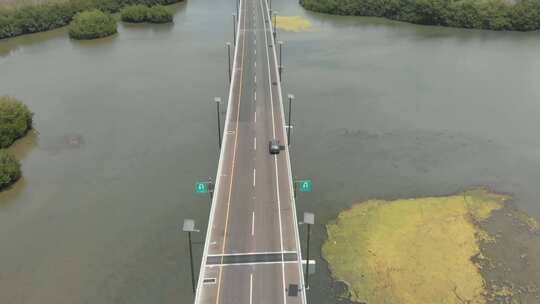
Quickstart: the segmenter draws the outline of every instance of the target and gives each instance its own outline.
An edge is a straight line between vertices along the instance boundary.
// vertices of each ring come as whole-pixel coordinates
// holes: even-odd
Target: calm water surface
[[[12,150],[22,159],[25,178],[11,190],[0,194],[0,303],[70,304],[75,303],[188,303],[192,300],[185,236],[177,230],[184,218],[194,218],[204,230],[208,212],[208,198],[192,194],[196,177],[215,175],[217,156],[213,96],[227,96],[225,42],[232,39],[232,1],[191,0],[176,6],[174,26],[121,26],[119,35],[99,41],[79,42],[68,40],[65,29],[0,41],[0,94],[14,95],[26,102],[34,112],[37,132],[19,142]],[[370,18],[333,17],[305,12],[294,2],[274,0],[274,7],[283,15],[306,15],[315,27],[308,33],[284,33],[278,38],[284,40],[284,91],[296,94],[294,107],[293,162],[295,176],[313,178],[315,193],[299,196],[298,211],[314,211],[321,226],[315,227],[313,248],[321,246],[324,235],[323,224],[354,202],[373,197],[391,198],[449,194],[473,185],[485,185],[514,195],[516,206],[540,218],[540,138],[538,134],[540,111],[540,33],[500,33],[416,26]],[[318,274],[312,279],[313,303],[333,303],[328,273],[317,248]],[[201,243],[195,245],[197,257],[202,253]],[[195,241],[203,242],[202,233]]]

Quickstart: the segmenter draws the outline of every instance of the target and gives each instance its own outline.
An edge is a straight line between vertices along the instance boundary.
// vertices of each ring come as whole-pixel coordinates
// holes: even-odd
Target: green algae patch
[[[478,223],[488,219],[494,210],[502,208],[507,196],[491,193],[484,189],[474,189],[459,194],[443,197],[430,197],[414,199],[403,199],[391,201],[379,200],[369,200],[340,213],[336,221],[327,225],[328,238],[323,247],[323,254],[335,279],[343,281],[349,286],[351,300],[356,302],[381,303],[486,303],[486,287],[478,265],[473,262],[474,258],[482,256],[479,244],[488,238],[487,233],[478,227]]]
[[[293,32],[301,32],[310,30],[312,26],[310,21],[304,17],[298,16],[277,16],[275,21],[276,23],[276,27],[281,30]]]

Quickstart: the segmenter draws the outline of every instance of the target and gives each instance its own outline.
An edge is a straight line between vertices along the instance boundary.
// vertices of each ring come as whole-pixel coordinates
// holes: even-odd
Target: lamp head
[[[183,228],[181,229],[185,232],[196,232],[197,230],[195,228],[195,221],[192,219],[184,219]]]
[[[313,213],[305,212],[304,213],[303,223],[312,225],[313,224],[315,223],[315,215]]]

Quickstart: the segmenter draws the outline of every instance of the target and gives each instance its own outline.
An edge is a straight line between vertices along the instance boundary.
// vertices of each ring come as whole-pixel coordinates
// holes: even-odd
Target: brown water
[[[184,217],[195,218],[202,229],[206,226],[209,199],[193,194],[195,179],[215,174],[217,158],[214,96],[227,96],[225,42],[232,39],[232,2],[190,1],[176,6],[175,23],[169,26],[120,26],[119,35],[103,40],[83,43],[69,40],[64,29],[0,41],[0,94],[14,95],[27,103],[35,113],[37,133],[14,146],[23,163],[24,179],[11,190],[0,194],[0,303],[188,303],[192,300],[185,236],[177,230]],[[307,16],[315,27],[308,33],[281,33],[278,38],[284,40],[284,93],[293,92],[297,98],[294,106],[293,163],[295,175],[314,179],[314,193],[299,195],[298,212],[314,211],[321,226],[314,227],[313,251],[319,263],[317,275],[312,278],[312,303],[334,303],[329,276],[318,250],[324,236],[323,224],[354,202],[373,197],[389,198],[449,194],[472,185],[484,185],[514,195],[516,207],[540,218],[540,139],[537,122],[540,115],[540,35],[536,33],[503,33],[424,27],[370,18],[333,17],[305,12],[294,2],[278,0],[272,4],[281,14]],[[195,244],[196,256],[200,256],[202,244]],[[501,255],[514,249],[500,248]],[[538,249],[538,243],[526,245]]]

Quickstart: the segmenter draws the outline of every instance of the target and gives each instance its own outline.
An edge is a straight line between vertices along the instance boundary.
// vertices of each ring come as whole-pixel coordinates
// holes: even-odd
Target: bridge
[[[265,0],[239,0],[238,17],[232,74],[227,110],[214,193],[195,298],[195,304],[287,304],[306,303],[303,278],[301,251],[293,190],[293,184],[285,123],[282,95],[275,40],[268,4]],[[281,154],[269,154],[269,142],[276,138],[285,146]]]

